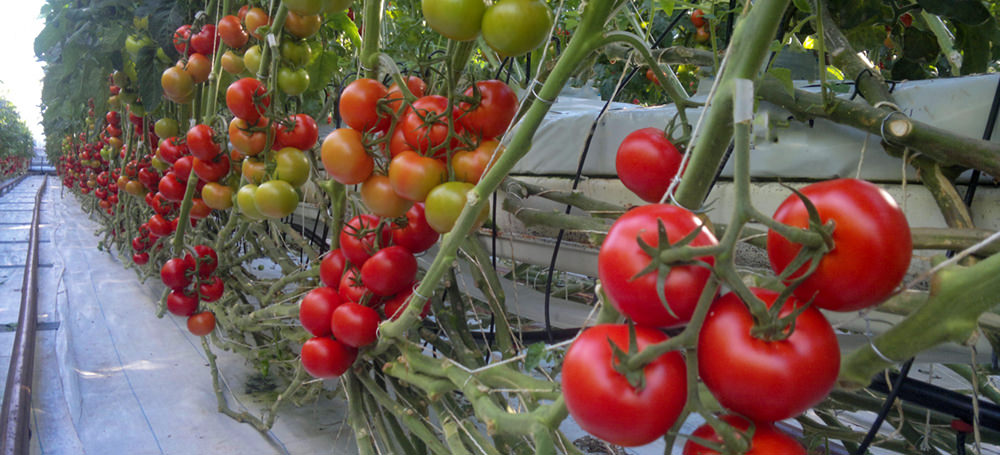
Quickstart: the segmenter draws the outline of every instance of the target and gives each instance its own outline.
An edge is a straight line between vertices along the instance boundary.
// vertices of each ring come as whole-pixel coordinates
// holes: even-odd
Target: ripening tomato
[[[362,143],[362,134],[355,129],[347,128],[333,130],[324,140],[321,147],[321,159],[325,169],[332,178],[338,182],[347,185],[357,184],[366,180],[371,174],[374,168],[374,160],[367,154]]]
[[[193,197],[191,201],[192,203],[189,213],[189,217],[194,227],[194,221],[206,218],[211,214],[212,208],[207,205],[200,197]]]
[[[197,295],[180,289],[173,289],[168,295],[166,301],[167,310],[172,314],[185,317],[194,314],[197,310],[199,300]]]
[[[262,118],[255,122],[250,122],[235,116],[230,123],[228,129],[230,142],[232,143],[234,148],[242,154],[248,156],[256,156],[268,148],[267,131],[269,124],[268,119]]]
[[[769,423],[755,423],[754,430],[749,449],[744,455],[806,455],[807,453],[804,447],[792,437],[782,432]],[[722,439],[709,424],[704,424],[692,432],[691,436],[719,444],[723,443]],[[704,447],[690,438],[683,448],[683,455],[719,455],[721,452]],[[741,431],[749,431],[750,422],[745,418],[733,415],[725,415],[720,418],[730,425]]]
[[[448,111],[448,99],[439,95],[428,95],[418,99],[411,104],[411,108],[404,117],[400,126],[403,130],[406,142],[422,154],[426,155],[433,149],[439,148],[444,143],[448,136],[448,119],[444,116]],[[434,152],[434,157],[442,157],[446,155],[446,150],[439,149]],[[454,128],[458,133],[459,125],[455,124]],[[457,116],[457,110],[451,114]]]
[[[329,252],[322,260],[320,264],[320,278],[322,283],[326,286],[334,289],[338,288],[346,266],[346,259],[340,249],[336,249]]]
[[[699,334],[697,351],[699,374],[706,386],[724,407],[756,421],[771,422],[797,416],[825,398],[836,382],[840,364],[840,353],[837,339],[830,324],[817,308],[809,307],[796,317],[795,322],[786,329],[792,331],[786,339],[774,340],[761,339],[753,335],[754,319],[747,307],[735,293],[729,293],[719,298],[712,306]],[[778,297],[778,293],[762,289],[752,289],[755,295],[770,307]],[[780,316],[786,316],[803,304],[791,296],[781,309]]]
[[[252,220],[260,220],[264,218],[264,215],[256,208],[256,192],[258,188],[256,184],[248,184],[242,186],[238,191],[236,197],[236,202],[238,207],[243,215]]]
[[[254,78],[244,78],[232,83],[227,89],[226,94],[226,100],[227,106],[234,115],[251,123],[256,122],[266,110],[270,104],[270,98],[266,94],[266,89],[260,81]]]
[[[495,140],[488,140],[481,142],[476,149],[470,151],[466,150],[458,151],[452,156],[451,163],[456,180],[474,184],[478,183],[482,176],[488,168],[491,162],[495,162],[506,149]],[[497,158],[493,157],[496,152]]]
[[[330,320],[331,330],[336,339],[349,346],[359,348],[374,343],[377,338],[377,328],[380,321],[380,316],[373,308],[352,302],[345,302],[336,308],[333,312]]]
[[[389,165],[388,178],[395,193],[401,197],[414,202],[421,202],[426,200],[428,193],[437,186],[447,181],[448,175],[447,169],[444,163],[437,159],[429,157],[421,156],[412,151],[405,151],[392,158]]]
[[[315,337],[305,342],[301,350],[301,361],[306,371],[316,378],[325,379],[338,377],[348,370],[357,357],[357,349],[327,337]]]
[[[329,287],[318,287],[308,292],[303,298],[299,308],[299,319],[303,327],[311,334],[315,336],[325,336],[331,334],[331,318],[335,309],[342,304],[341,298],[336,289]]]
[[[197,336],[206,336],[214,330],[216,323],[215,314],[209,311],[204,312],[197,313],[188,317],[187,324],[188,330],[193,334]]]
[[[416,203],[406,212],[404,221],[394,224],[391,230],[393,242],[396,245],[402,246],[414,254],[418,254],[427,250],[436,243],[440,236],[427,222],[425,216],[425,209],[423,203]]]
[[[246,68],[243,57],[235,53],[231,50],[227,50],[221,57],[220,62],[225,71],[231,74],[238,74],[244,71]]]
[[[660,128],[642,128],[627,135],[619,146],[615,159],[616,171],[623,184],[631,191],[647,202],[658,203],[677,174],[682,160],[682,156]]]
[[[423,16],[428,27],[449,39],[457,41],[469,41],[479,37],[482,19],[486,6],[483,0],[425,0],[421,2]]]
[[[503,56],[516,57],[537,48],[546,42],[553,23],[553,16],[552,12],[545,2],[540,0],[501,0],[492,4],[485,12],[482,18],[482,37],[487,44]]]
[[[561,382],[563,395],[570,415],[587,432],[610,443],[625,446],[637,446],[647,444],[664,435],[675,423],[686,403],[687,383],[685,363],[680,353],[675,351],[661,355],[643,368],[643,386],[639,389],[615,368],[618,362],[611,347],[612,343],[624,352],[629,352],[630,338],[628,326],[623,324],[602,324],[585,329],[567,350],[563,363]],[[636,326],[637,352],[648,346],[669,339],[664,333],[647,327]]]
[[[394,191],[391,183],[389,177],[383,175],[373,174],[361,185],[360,192],[362,201],[369,210],[374,214],[381,217],[389,218],[393,218],[401,216],[409,209],[413,202],[400,196]]]
[[[263,182],[267,175],[266,170],[266,163],[257,159],[249,158],[245,158],[241,166],[241,172],[243,179],[250,183],[259,184]]]
[[[270,180],[259,185],[255,193],[254,200],[256,206],[259,212],[266,217],[273,219],[278,219],[290,215],[295,209],[299,202],[299,198],[293,186],[288,182],[281,180]]]
[[[821,222],[833,221],[835,226],[832,236],[834,248],[821,259],[817,269],[794,290],[795,295],[805,302],[811,300],[819,308],[836,311],[855,311],[881,303],[894,291],[906,273],[912,257],[912,241],[908,223],[901,209],[887,192],[866,181],[854,179],[837,179],[812,184],[802,188],[801,193],[811,201],[818,211]],[[779,274],[792,262],[802,247],[771,230],[767,240],[768,257],[774,270]],[[804,203],[793,194],[779,206],[773,218],[781,223],[802,228],[808,227],[808,216]],[[808,264],[799,269],[803,272],[808,268]],[[791,278],[802,274],[797,271]],[[873,266],[873,259],[877,260],[877,266]]]
[[[249,35],[243,27],[240,20],[237,16],[227,15],[220,19],[216,28],[218,34],[221,40],[233,49],[240,49],[244,47],[249,39]]]
[[[289,10],[284,25],[284,29],[292,35],[298,38],[307,38],[316,34],[319,30],[322,24],[322,17],[317,14],[299,14]]]
[[[371,256],[362,266],[360,271],[362,282],[377,296],[390,296],[403,291],[410,285],[416,276],[417,268],[417,262],[413,254],[407,249],[401,246],[390,246],[380,250]]]
[[[299,187],[307,181],[309,177],[311,166],[308,156],[301,150],[291,147],[284,147],[274,154],[273,158],[275,163],[275,178],[289,183],[294,187]]]
[[[380,82],[372,79],[362,78],[352,82],[342,91],[339,103],[339,111],[344,123],[355,130],[364,132],[371,130],[384,131],[389,125],[389,117],[383,113],[378,112],[377,107],[378,102],[386,96],[388,92],[386,87]]]
[[[340,249],[347,260],[357,267],[361,267],[375,251],[389,244],[391,234],[388,227],[379,227],[379,217],[368,214],[362,214],[356,216],[347,222],[339,235]],[[378,230],[380,235],[375,235]]]
[[[427,222],[433,229],[442,234],[450,232],[460,214],[468,203],[467,198],[474,185],[464,182],[446,182],[435,187],[428,193],[425,203],[425,215]],[[475,229],[484,222],[489,215],[488,204],[484,204],[481,211],[473,225]]]
[[[261,40],[263,37],[257,30],[259,26],[267,25],[271,25],[272,20],[268,15],[266,11],[258,7],[253,7],[248,9],[243,19],[246,26],[246,30],[254,37]]]
[[[475,106],[463,102],[459,106],[462,115],[459,119],[465,130],[484,139],[490,139],[500,136],[506,131],[518,110],[518,100],[516,95],[508,85],[498,80],[488,80],[475,82],[475,88],[471,87],[465,91],[465,97],[473,97],[478,90],[480,97],[480,103]]]
[[[243,57],[243,63],[245,67],[251,74],[255,75],[259,72],[262,55],[262,48],[258,45],[249,46],[244,52]]]
[[[699,43],[704,43],[708,41],[712,37],[706,27],[697,27],[695,30],[695,41]]]
[[[611,227],[598,255],[598,273],[607,294],[616,308],[638,324],[656,327],[671,327],[688,321],[711,274],[708,268],[697,265],[672,265],[665,279],[664,287],[660,290],[673,311],[673,316],[663,305],[657,288],[658,274],[655,270],[639,276],[642,271],[650,265],[651,259],[640,246],[637,237],[654,247],[658,246],[658,223],[662,222],[671,245],[684,238],[697,228],[702,230],[689,245],[694,247],[717,245],[717,240],[694,214],[680,207],[663,204],[650,204],[630,210],[620,217]],[[714,266],[714,256],[696,258]]]
[[[228,186],[210,180],[202,189],[201,195],[206,204],[213,209],[220,210],[225,210],[232,207],[233,190]]]
[[[165,69],[161,76],[161,85],[165,96],[172,101],[181,104],[189,103],[193,98],[195,87],[193,77],[180,66],[175,65]]]

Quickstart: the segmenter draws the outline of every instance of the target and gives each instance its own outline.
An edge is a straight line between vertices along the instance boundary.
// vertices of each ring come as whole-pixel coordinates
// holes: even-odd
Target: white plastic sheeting
[[[788,122],[789,112],[763,101],[754,124],[754,148],[751,160],[751,172],[754,177],[770,177],[822,179],[857,175],[861,151],[867,141],[860,178],[879,181],[901,181],[902,169],[900,160],[884,153],[879,137],[819,118],[811,125],[794,121]],[[912,118],[955,133],[977,138],[982,136],[998,79],[997,75],[960,77],[898,83],[893,93],[901,110]],[[534,137],[532,149],[513,169],[514,174],[543,175],[575,175],[580,155],[593,122],[605,102],[599,99],[560,95]],[[614,160],[618,146],[627,134],[638,129],[648,127],[664,128],[677,111],[675,106],[645,107],[624,103],[613,103],[596,129],[583,171],[585,176],[616,176]],[[696,122],[702,108],[692,108],[687,111],[689,121]],[[692,99],[703,102],[707,88],[703,86]],[[731,176],[731,163],[723,171],[723,177]],[[806,90],[819,90],[807,86]]]
[[[155,307],[161,287],[139,282],[133,270],[126,270],[117,259],[97,249],[96,224],[88,219],[70,194],[60,197],[59,181],[51,181],[43,213],[42,239],[40,263],[52,265],[41,269],[41,320],[59,328],[40,332],[33,401],[32,453],[87,454],[350,454],[357,453],[350,430],[344,424],[346,402],[322,400],[299,409],[289,404],[282,408],[273,430],[265,435],[218,412],[210,372],[199,338],[189,334],[183,319],[168,315],[162,319],[155,318]],[[244,394],[245,380],[254,372],[241,357],[215,349],[221,374],[224,379],[224,393],[231,407],[238,412],[245,410],[259,416],[269,403]]]

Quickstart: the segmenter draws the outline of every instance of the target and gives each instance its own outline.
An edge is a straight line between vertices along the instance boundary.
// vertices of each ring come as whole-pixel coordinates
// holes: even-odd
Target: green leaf
[[[361,48],[361,38],[356,25],[343,11],[332,16],[331,20],[335,28],[344,32],[348,37],[356,48]]]
[[[812,9],[811,5],[808,0],[793,0],[793,3],[798,10],[804,13],[811,13]]]
[[[528,346],[526,350],[524,364],[524,370],[529,371],[533,370],[540,365],[541,362],[544,357],[546,347],[544,343],[538,342]]]
[[[995,49],[999,47],[997,41],[998,29],[996,21],[992,19],[978,25],[968,25],[960,23],[955,23],[956,33],[955,47],[962,52],[962,74],[985,73],[991,61]]]
[[[794,95],[794,86],[792,80],[791,74],[791,70],[787,68],[772,67],[772,68],[768,70],[768,73],[777,79],[781,82],[783,87],[789,95]]]
[[[959,22],[971,25],[975,25],[983,23],[991,17],[990,12],[981,0],[918,0],[917,3],[929,13],[949,18]]]
[[[669,16],[673,15],[673,13],[675,6],[675,0],[659,0],[659,4],[660,8],[665,14]]]
[[[140,97],[146,110],[151,112],[157,108],[161,102],[162,98],[162,90],[160,79],[162,71],[156,63],[156,49],[152,46],[147,46],[140,49],[136,64],[138,88]]]

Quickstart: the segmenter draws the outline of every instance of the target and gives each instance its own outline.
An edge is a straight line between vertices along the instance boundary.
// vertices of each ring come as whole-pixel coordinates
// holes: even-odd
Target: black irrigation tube
[[[28,454],[30,408],[34,363],[37,317],[38,284],[37,280],[38,258],[38,238],[41,200],[47,183],[47,177],[45,177],[36,195],[29,237],[27,259],[25,265],[18,322],[10,360],[0,415],[0,454]]]

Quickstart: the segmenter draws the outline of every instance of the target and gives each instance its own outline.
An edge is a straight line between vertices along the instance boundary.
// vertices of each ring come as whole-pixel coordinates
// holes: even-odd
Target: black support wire
[[[640,67],[636,65],[626,76],[606,102],[593,121],[580,156],[575,176],[573,181],[572,190],[576,191],[582,178],[583,170],[598,123],[619,93],[637,73]],[[565,229],[560,229],[557,235],[547,274],[544,296],[544,318],[546,338],[550,344],[555,341],[551,320],[550,313],[552,283],[559,250],[565,233]],[[656,48],[671,31],[685,14],[683,12],[677,14],[666,28],[656,40],[652,47]],[[572,205],[567,205],[564,213],[570,214]]]

